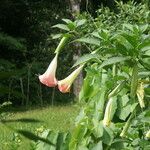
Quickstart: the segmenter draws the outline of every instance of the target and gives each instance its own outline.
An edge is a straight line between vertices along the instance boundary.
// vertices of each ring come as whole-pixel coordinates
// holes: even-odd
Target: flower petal
[[[62,80],[58,81],[58,88],[62,93],[66,93],[70,91],[71,86],[74,81],[79,74],[83,67],[83,65],[79,67],[70,74],[69,76]]]
[[[55,87],[57,84],[57,80],[55,76],[56,73],[57,63],[58,54],[56,54],[56,55],[52,61],[51,62],[48,68],[44,74],[39,76],[39,79],[41,83],[49,87]]]

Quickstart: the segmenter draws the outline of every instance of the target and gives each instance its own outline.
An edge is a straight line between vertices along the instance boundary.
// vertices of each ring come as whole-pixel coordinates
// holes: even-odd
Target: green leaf
[[[99,90],[100,89],[96,86],[97,85],[93,83],[93,84],[90,83],[94,81],[94,79],[93,81],[94,77],[87,76],[84,80],[84,81],[79,97],[80,102],[82,99],[87,100],[88,98],[92,98]]]
[[[94,119],[92,120],[94,128],[93,129],[93,133],[96,138],[99,138],[103,136],[103,123],[98,121],[99,120]]]
[[[81,19],[83,20],[76,20],[75,22],[77,26],[78,27],[86,23],[86,19]]]
[[[69,24],[70,23],[74,23],[69,19],[62,19],[65,23]]]
[[[122,35],[117,35],[116,38],[116,40],[128,50],[133,49],[134,48],[130,42]]]
[[[150,142],[147,140],[141,139],[139,142],[139,144],[143,150],[149,150],[150,146]]]
[[[36,141],[40,140],[40,141],[52,146],[54,146],[54,144],[50,141],[49,140],[38,136],[28,131],[24,130],[16,130],[16,132],[31,140]]]
[[[83,92],[82,98],[80,95],[80,101],[83,97],[86,101],[87,98],[91,97],[92,94],[93,96],[94,91],[94,87],[91,85],[89,85],[90,81],[89,83],[89,79],[84,79],[83,87],[82,88],[81,92]]]
[[[143,71],[139,73],[140,78],[141,77],[145,77],[150,76],[150,71]]]
[[[105,67],[105,66],[110,65],[124,61],[130,59],[130,57],[112,57],[110,58],[109,58],[102,63],[100,67],[100,68]]]
[[[36,146],[36,150],[42,150],[40,149],[45,150],[49,150],[51,148],[51,144],[48,143],[43,141],[43,140],[38,139],[37,145]],[[46,139],[45,140],[50,142],[50,143],[52,142],[47,139],[47,137],[53,132],[49,130],[45,130],[42,134],[41,137],[42,139]],[[54,145],[53,142],[52,145]]]
[[[150,123],[150,117],[143,117],[142,119],[141,117],[139,121],[145,123]]]
[[[148,50],[143,54],[150,57],[150,48],[149,46],[149,50]]]
[[[100,141],[90,150],[103,150],[102,141]]]
[[[146,52],[146,51],[150,50],[150,43],[146,43],[144,44],[139,46],[139,47],[142,52]]]
[[[58,135],[56,147],[57,150],[62,150],[63,146],[67,133],[59,133]]]
[[[122,150],[124,147],[125,149],[124,144],[125,143],[129,143],[129,141],[125,139],[115,139],[111,145],[111,148],[109,149],[113,148],[111,149],[118,150]]]
[[[61,35],[63,34],[54,34],[56,35],[52,35],[52,39],[57,39],[63,36]]]
[[[123,24],[123,28],[126,28],[130,30],[131,31],[133,31],[133,25],[129,24]]]
[[[131,111],[131,104],[127,103],[129,102],[129,98],[127,94],[125,92],[125,95],[119,97],[121,98],[118,98],[118,104],[117,111],[116,115],[122,120],[125,120],[127,118]]]
[[[75,29],[76,27],[75,23],[71,22],[73,23],[68,23],[68,25],[67,25],[69,29],[70,31],[71,29],[71,31]]]
[[[100,37],[104,40],[107,40],[109,36],[108,31],[106,30],[101,30],[100,34],[99,32]]]
[[[128,105],[122,108],[119,109],[122,109],[118,112],[117,113],[117,114],[121,120],[125,120],[129,115],[131,111],[131,105]]]
[[[135,48],[134,51],[130,51],[131,53],[135,53],[137,51],[137,47],[139,43],[138,38],[138,37],[131,33],[129,33],[125,31],[124,31],[122,35],[128,42],[129,40],[129,42],[132,46],[132,48],[129,48],[130,50],[131,49]],[[124,48],[125,46],[127,49],[129,49],[127,48],[124,44]],[[122,43],[122,45],[123,45],[123,44]]]
[[[84,138],[85,135],[87,131],[87,129],[84,125],[78,124],[78,125],[75,129],[72,135],[71,141],[70,141],[69,145],[69,149],[72,150],[76,150],[78,144],[81,143]]]
[[[100,40],[99,40],[96,38],[79,38],[81,39],[77,39],[76,41],[90,44],[100,46]]]
[[[150,49],[150,44],[146,46],[141,48],[141,51],[146,52],[144,51],[149,51]]]
[[[108,145],[112,145],[111,144],[114,138],[114,136],[113,132],[110,128],[106,127],[105,127],[103,131],[104,131],[103,134],[102,140],[103,142],[104,143]]]
[[[97,31],[95,31],[91,33],[94,37],[99,38],[100,38],[99,32]]]
[[[127,105],[127,102],[129,102],[129,96],[126,94],[121,97],[121,102],[123,107]]]
[[[67,25],[62,24],[58,24],[51,27],[54,28],[58,28],[66,31],[70,31],[70,30]]]
[[[64,140],[65,138],[63,145],[63,147],[59,150],[68,150],[69,149],[69,145],[71,138],[71,133],[68,132],[68,133],[64,135]]]
[[[78,59],[74,65],[72,66],[75,67],[79,65],[87,62],[91,60],[92,59],[98,59],[99,58],[98,54],[86,54],[84,55],[79,58]]]
[[[147,24],[143,24],[145,25],[141,25],[140,28],[141,31],[144,32],[148,29],[149,25]]]
[[[86,146],[82,145],[80,147],[79,145],[77,149],[80,150],[89,150]]]
[[[97,119],[98,120],[102,120],[103,116],[104,111],[103,113],[105,101],[106,87],[104,86],[102,86],[100,90],[98,92],[94,97],[93,99],[95,102],[95,106],[96,104],[94,114],[93,113],[93,118]]]
[[[128,104],[124,107],[120,107],[118,112],[117,113],[118,117],[122,120],[126,120],[126,119],[129,115],[132,111],[133,113],[133,111],[137,105],[139,103],[134,103],[131,105],[132,104]]]
[[[50,132],[52,133],[48,135],[47,138],[50,142],[51,141],[54,145],[51,145],[51,147],[49,147],[49,150],[56,150],[56,145],[58,136],[58,132]]]
[[[142,52],[146,52],[144,51],[150,50],[150,37],[146,37],[148,38],[144,39],[144,41],[142,41],[142,42],[138,47],[138,49]]]
[[[117,101],[116,97],[111,98],[113,99],[112,102],[112,107],[111,105],[112,108],[110,118],[112,120],[116,111],[117,107]]]

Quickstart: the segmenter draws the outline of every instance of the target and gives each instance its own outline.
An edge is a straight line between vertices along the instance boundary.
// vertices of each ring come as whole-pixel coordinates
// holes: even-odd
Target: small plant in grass
[[[9,112],[8,114],[6,110],[10,108],[9,107],[13,104],[9,101],[8,101],[6,102],[5,102],[1,104],[0,105],[0,120],[6,118],[9,114]]]
[[[16,146],[16,148],[20,146],[22,141],[22,140],[19,134],[18,133],[14,133],[13,136],[12,141],[14,141],[14,146]]]

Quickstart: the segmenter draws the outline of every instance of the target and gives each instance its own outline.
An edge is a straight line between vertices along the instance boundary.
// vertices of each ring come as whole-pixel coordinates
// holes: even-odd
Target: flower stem
[[[69,37],[68,36],[64,36],[61,40],[57,47],[55,51],[55,53],[59,53],[59,52],[65,45]]]

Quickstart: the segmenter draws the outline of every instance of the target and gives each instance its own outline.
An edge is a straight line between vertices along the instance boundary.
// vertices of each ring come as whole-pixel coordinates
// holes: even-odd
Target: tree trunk
[[[78,76],[76,80],[74,81],[73,88],[73,92],[77,99],[79,95],[79,93],[81,89],[83,79],[82,70],[81,72]],[[81,55],[81,44],[77,43],[76,43],[74,47],[75,47],[76,53],[74,53],[73,57],[73,61],[76,62],[76,61]]]
[[[71,11],[73,19],[75,19],[75,16],[79,14],[80,14],[80,6],[81,0],[69,0],[70,4]],[[73,85],[73,92],[76,97],[78,97],[81,87],[83,79],[82,74],[82,72],[81,72],[78,77],[75,81]],[[81,45],[79,43],[75,43],[74,46],[75,52],[73,58],[74,63],[80,56],[81,54]]]
[[[70,0],[70,1],[71,12],[74,19],[75,15],[80,13],[80,4],[81,0]]]

